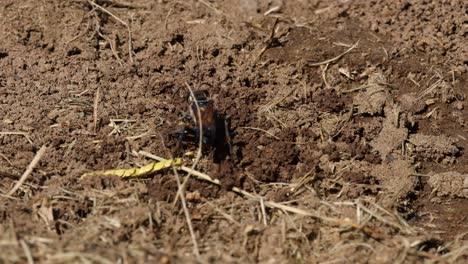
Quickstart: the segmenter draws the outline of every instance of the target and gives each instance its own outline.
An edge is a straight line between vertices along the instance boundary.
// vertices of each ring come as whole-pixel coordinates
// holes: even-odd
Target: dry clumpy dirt
[[[297,0],[174,1],[122,0],[19,1],[4,0],[0,4],[0,263],[252,263],[325,263],[424,263],[466,263],[468,259],[468,88],[467,3],[461,0],[409,1]],[[170,134],[184,126],[181,110],[187,112],[186,83],[192,87],[208,89],[220,113],[230,115],[234,156],[218,164],[213,162],[212,152],[203,156],[196,169],[222,181],[219,187],[192,177],[187,183],[185,196],[199,250],[197,257],[180,202],[174,203],[178,187],[172,170],[163,170],[141,179],[124,180],[116,176],[79,178],[83,173],[105,169],[138,167],[153,161],[137,153],[142,150],[168,158],[178,142]],[[48,148],[28,178],[13,194],[7,195],[43,145]],[[270,201],[304,210],[308,215],[270,207]],[[231,192],[234,187],[252,193],[263,199],[254,199]],[[196,143],[186,143],[185,150],[196,150]]]

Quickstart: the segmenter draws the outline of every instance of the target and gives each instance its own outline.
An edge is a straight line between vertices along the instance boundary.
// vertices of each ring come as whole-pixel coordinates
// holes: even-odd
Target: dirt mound
[[[431,175],[428,181],[429,185],[435,193],[439,196],[443,196],[462,197],[466,198],[468,195],[468,176],[457,172],[445,172],[447,173],[442,173]]]

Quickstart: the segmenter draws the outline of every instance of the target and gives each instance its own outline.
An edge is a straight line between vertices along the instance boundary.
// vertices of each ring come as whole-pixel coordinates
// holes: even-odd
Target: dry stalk
[[[11,162],[4,154],[0,153],[0,158],[1,156],[4,160],[5,158],[5,160],[10,166],[14,166],[13,165]]]
[[[441,85],[443,80],[442,79],[442,78],[438,80],[425,90],[418,96],[418,100],[420,100],[425,96],[431,93],[432,92]]]
[[[32,146],[33,144],[33,142],[30,137],[28,133],[24,132],[7,131],[3,132],[0,132],[0,136],[7,135],[20,135],[25,137]]]
[[[90,27],[90,23],[89,20],[88,20],[86,28],[83,33],[77,35],[68,41],[67,42],[65,45],[65,47],[67,47],[74,41],[84,36],[87,32]],[[95,10],[95,8],[92,8],[87,14],[83,16],[81,20],[78,22],[79,26],[77,27],[80,27],[83,22],[84,19],[89,17],[91,13],[93,13]]]
[[[31,251],[29,247],[26,242],[22,239],[21,238],[20,243],[22,248],[24,252],[27,259],[28,264],[34,264],[33,255],[32,257]]]
[[[267,16],[271,14],[280,10],[281,9],[281,5],[277,5],[279,6],[274,6],[265,12],[264,13],[264,14],[262,15]]]
[[[230,215],[218,208],[213,209],[220,214],[227,220],[233,224],[239,227],[242,225],[238,222]]]
[[[41,148],[36,154],[32,161],[31,162],[28,166],[26,170],[18,181],[14,186],[6,195],[9,196],[16,192],[17,189],[23,184],[26,179],[31,173],[41,158],[44,154],[47,148],[45,145],[41,147]]]
[[[197,0],[201,3],[207,7],[212,10],[217,14],[222,14],[222,12],[218,9],[214,7],[210,4],[204,0]]]
[[[172,168],[176,177],[176,180],[178,188],[178,194],[180,194],[180,198],[185,217],[192,241],[194,254],[199,258],[200,256],[199,248],[198,244],[191,220],[191,217],[186,203],[184,191],[184,187],[180,179],[180,177],[175,166],[172,166]]]
[[[253,130],[260,131],[267,134],[272,137],[278,140],[280,140],[280,138],[276,136],[272,133],[263,129],[254,127],[239,127],[237,128],[244,129],[249,129]]]
[[[173,9],[171,8],[168,12],[165,19],[164,26],[164,27],[167,32],[168,26],[168,21],[169,17],[172,12]]]
[[[266,212],[265,205],[263,197],[261,197],[260,200],[260,206],[263,220],[263,224],[266,226],[268,226],[268,221]]]
[[[129,136],[125,138],[128,140],[134,140],[145,137],[146,136],[150,135],[151,131],[152,130],[149,130],[141,134],[134,136]]]
[[[124,64],[123,60],[120,57],[116,49],[115,45],[116,44],[112,42],[111,39],[104,35],[100,32],[99,27],[97,31],[98,35],[107,41],[107,43],[109,43],[111,51],[113,55],[116,59],[120,66],[123,66]]]
[[[327,80],[326,74],[327,68],[328,70],[329,63],[328,63],[326,64],[325,65],[325,66],[320,65],[322,72],[322,78],[326,88],[330,88],[331,86],[329,84]]]

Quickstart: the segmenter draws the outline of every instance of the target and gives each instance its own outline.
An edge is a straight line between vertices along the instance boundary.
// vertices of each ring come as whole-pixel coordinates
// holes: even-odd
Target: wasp
[[[177,131],[176,133],[179,137],[179,143],[190,139],[197,142],[201,139],[204,151],[214,150],[214,159],[216,163],[226,158],[227,155],[232,156],[232,152],[231,135],[229,125],[230,116],[220,114],[220,112],[215,109],[213,100],[209,96],[209,92],[206,90],[197,90],[189,93],[186,98],[189,105],[188,110],[189,114],[185,114],[185,118],[192,122],[191,126],[185,126],[184,129]]]

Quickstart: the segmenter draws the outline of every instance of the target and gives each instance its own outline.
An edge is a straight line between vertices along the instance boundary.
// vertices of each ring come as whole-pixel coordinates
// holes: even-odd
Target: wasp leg
[[[192,135],[196,132],[191,128],[187,127],[184,128],[176,131],[171,134],[175,135],[177,138],[176,151],[179,152],[182,150],[182,146],[183,142],[185,142],[188,135]]]
[[[229,128],[230,118],[232,118],[228,115],[227,114],[224,118],[224,129],[226,142],[228,146],[229,151],[229,155],[231,158],[233,154],[232,149],[232,144],[230,132]]]
[[[189,114],[187,114],[187,113],[183,111],[179,111],[179,115],[181,116],[183,121],[188,122],[193,120],[193,117]]]

